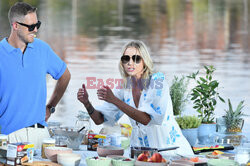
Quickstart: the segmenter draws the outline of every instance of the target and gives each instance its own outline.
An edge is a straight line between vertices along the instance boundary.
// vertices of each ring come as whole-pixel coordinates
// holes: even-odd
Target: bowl
[[[110,166],[111,164],[111,160],[110,158],[98,157],[90,157],[86,158],[86,160],[87,166]]]
[[[61,153],[72,153],[72,149],[64,147],[45,147],[45,156],[53,162],[57,162],[57,155]]]
[[[217,165],[222,166],[232,166],[230,165],[234,166],[238,166],[239,164],[235,161],[227,159],[212,159],[208,161],[207,165],[210,166],[219,166]]]
[[[112,146],[98,146],[97,148],[97,152],[100,157],[105,157],[109,155],[118,155],[122,156],[124,153],[124,149],[120,147]]]
[[[80,132],[77,131],[77,130],[70,128],[64,127],[63,129],[62,127],[60,128],[52,129],[53,135],[56,136],[63,136],[67,138],[67,140],[65,141],[67,145],[67,147],[72,148],[74,150],[79,150],[79,146],[80,146],[87,131],[88,130],[83,130]]]
[[[135,160],[136,159],[132,159],[127,157],[115,155],[111,155],[107,156],[107,158],[111,158],[112,160],[112,166],[134,166]]]
[[[81,160],[81,156],[80,154],[72,153],[59,153],[57,156],[57,162],[63,166],[77,166],[79,165]]]

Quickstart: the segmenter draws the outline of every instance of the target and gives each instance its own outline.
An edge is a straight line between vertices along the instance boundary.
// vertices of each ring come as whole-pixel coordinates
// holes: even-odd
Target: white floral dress
[[[131,137],[131,146],[143,146],[155,148],[164,148],[174,146],[180,146],[177,150],[165,152],[168,153],[176,152],[185,155],[192,155],[193,152],[189,144],[183,135],[173,115],[172,104],[166,79],[163,73],[156,73],[151,76],[150,84],[148,89],[142,91],[137,109],[141,111],[145,112],[150,115],[151,119],[148,125],[144,125],[137,122],[131,118],[129,118],[133,127]],[[114,105],[105,101],[101,106],[96,107],[96,110],[100,111],[104,116],[105,124],[113,125],[121,118],[124,113]],[[132,107],[136,108],[133,98],[132,93],[132,89],[114,89],[114,95],[124,102]]]

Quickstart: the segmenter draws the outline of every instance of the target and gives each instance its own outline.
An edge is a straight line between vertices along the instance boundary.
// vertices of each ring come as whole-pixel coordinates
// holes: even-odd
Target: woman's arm
[[[96,110],[95,109],[89,101],[88,97],[88,93],[87,92],[84,84],[83,83],[82,88],[79,89],[77,95],[78,99],[85,107],[91,118],[95,123],[97,125],[99,125],[103,123],[104,121],[104,117],[102,113]]]
[[[117,106],[117,107],[131,118],[140,123],[144,125],[147,125],[150,121],[151,120],[150,116],[146,113],[132,107],[127,104],[116,97],[108,86],[104,86],[104,87],[98,90],[97,93],[99,99],[113,104]]]

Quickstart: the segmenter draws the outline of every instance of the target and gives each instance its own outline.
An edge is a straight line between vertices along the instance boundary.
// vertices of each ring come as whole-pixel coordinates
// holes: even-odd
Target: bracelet
[[[95,110],[89,101],[88,106],[89,107],[86,107],[88,114],[91,115],[93,114]]]

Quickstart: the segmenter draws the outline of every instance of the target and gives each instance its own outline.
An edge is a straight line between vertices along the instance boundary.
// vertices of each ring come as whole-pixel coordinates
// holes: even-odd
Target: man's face
[[[28,43],[32,43],[34,40],[35,35],[38,31],[36,26],[34,29],[35,30],[29,31],[28,27],[21,25],[17,23],[18,28],[17,29],[17,34],[21,41],[22,41],[27,44]],[[32,13],[28,13],[24,18],[22,22],[19,23],[21,23],[29,25],[36,24],[38,22],[36,13],[34,12]]]

